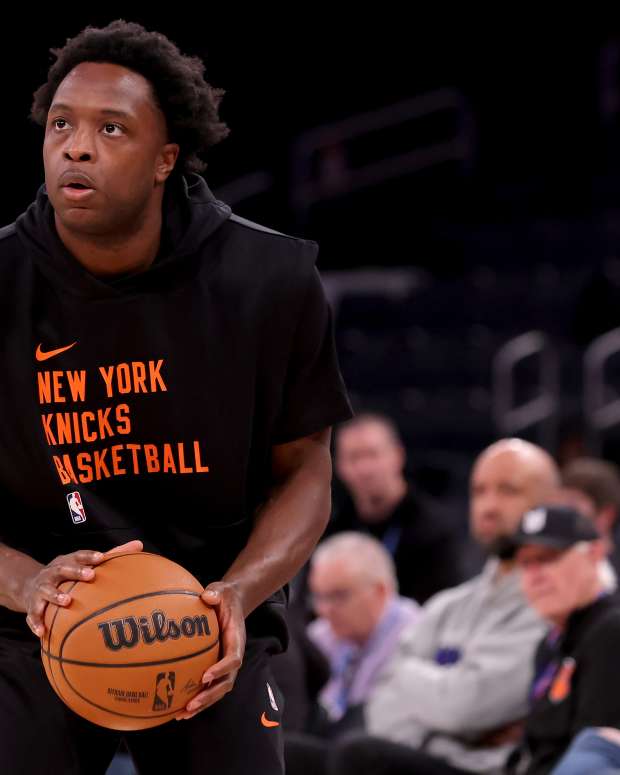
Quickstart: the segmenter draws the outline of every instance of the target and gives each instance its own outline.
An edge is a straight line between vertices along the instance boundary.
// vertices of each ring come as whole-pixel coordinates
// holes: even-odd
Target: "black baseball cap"
[[[591,520],[572,507],[556,505],[543,505],[527,512],[523,515],[516,533],[509,539],[515,549],[525,545],[538,545],[561,549],[566,549],[582,541],[591,542],[602,538]]]

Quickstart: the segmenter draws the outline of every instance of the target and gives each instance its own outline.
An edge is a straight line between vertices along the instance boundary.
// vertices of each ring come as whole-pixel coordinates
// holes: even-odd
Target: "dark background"
[[[134,15],[110,6],[102,14],[51,7],[5,26],[5,45],[0,51],[4,111],[0,129],[4,184],[0,202],[0,221],[8,223],[28,206],[42,180],[41,133],[27,118],[33,91],[43,82],[52,59],[48,51],[89,24],[102,25],[120,16],[165,33],[185,51],[205,60],[208,81],[227,90],[221,110],[233,133],[211,152],[206,176],[210,186],[241,215],[286,232],[319,240],[320,264],[334,306],[341,363],[356,409],[381,409],[396,418],[411,452],[411,459],[437,492],[461,488],[472,458],[486,443],[513,430],[502,424],[494,408],[499,390],[493,366],[505,342],[529,331],[540,332],[550,352],[521,364],[515,374],[515,402],[531,401],[541,391],[541,369],[556,361],[553,411],[547,419],[513,431],[542,443],[563,459],[585,451],[620,458],[616,427],[593,429],[584,413],[583,357],[597,336],[620,325],[620,33],[612,11],[548,18],[520,6],[492,16],[456,15],[452,7],[407,6],[406,11],[387,4],[349,13],[339,5],[299,6],[287,14],[248,12],[239,5],[218,9],[177,4],[161,11]],[[456,96],[460,109],[434,113],[324,148],[300,176],[296,144],[307,131],[383,109],[395,114],[401,102],[446,90]],[[464,152],[355,190],[347,189],[348,174],[382,159],[393,160],[398,171],[402,154],[422,152],[458,135],[465,138]],[[305,180],[323,180],[319,201],[305,208],[297,204],[298,185]],[[620,397],[620,363],[610,360],[606,398]],[[361,270],[380,268],[370,287],[358,285]],[[248,180],[261,180],[260,191],[248,196]],[[404,282],[394,270],[402,270],[411,281]],[[337,182],[330,189],[329,169]]]
[[[235,208],[284,231],[299,229],[322,242],[322,267],[421,263],[439,271],[460,264],[458,255],[440,255],[434,241],[444,224],[513,223],[540,218],[590,219],[618,202],[620,79],[617,62],[620,37],[615,37],[612,18],[541,22],[515,16],[461,20],[448,12],[421,19],[418,13],[388,12],[382,17],[357,13],[347,20],[323,10],[291,17],[227,12],[201,13],[181,7],[181,13],[120,14],[166,33],[185,51],[205,59],[209,81],[228,90],[221,112],[233,131],[229,139],[212,151],[208,178],[213,189],[254,171],[266,171],[274,178],[271,192]],[[343,197],[319,206],[300,224],[290,205],[290,154],[295,139],[302,131],[445,87],[461,92],[471,111],[473,150],[467,164],[448,162],[348,198]],[[5,27],[5,46],[0,52],[5,114],[0,130],[6,183],[0,204],[2,222],[10,221],[29,204],[41,179],[40,130],[27,121],[32,92],[41,83],[52,60],[48,48],[61,45],[86,24],[104,25],[119,14],[73,12],[45,10],[35,26],[25,20]],[[396,133],[377,134],[361,151],[361,157],[423,146],[450,127],[431,117]]]

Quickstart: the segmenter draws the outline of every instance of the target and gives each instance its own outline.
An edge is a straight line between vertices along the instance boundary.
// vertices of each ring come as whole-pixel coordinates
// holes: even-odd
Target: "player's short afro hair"
[[[45,127],[48,112],[58,86],[71,71],[82,62],[102,62],[120,65],[140,74],[151,83],[156,100],[166,119],[170,142],[179,143],[180,151],[177,167],[181,172],[201,172],[207,167],[202,158],[208,148],[226,137],[230,129],[219,119],[218,108],[224,92],[211,86],[204,78],[204,64],[200,58],[183,55],[175,44],[161,33],[148,31],[139,24],[117,20],[102,28],[87,27],[60,49],[50,50],[57,58],[48,71],[48,79],[34,94],[30,117],[37,123]]]

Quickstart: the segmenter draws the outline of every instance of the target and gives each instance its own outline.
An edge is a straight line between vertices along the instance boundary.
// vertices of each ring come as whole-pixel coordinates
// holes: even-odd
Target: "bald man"
[[[422,617],[414,628],[403,633],[397,653],[383,673],[365,708],[366,730],[372,735],[341,742],[334,753],[333,772],[343,775],[395,775],[399,773],[487,773],[501,768],[520,731],[518,723],[526,716],[528,688],[532,679],[533,654],[547,627],[528,605],[520,589],[517,568],[504,551],[509,536],[515,532],[523,513],[548,499],[559,483],[559,473],[553,460],[543,449],[519,439],[506,439],[493,444],[478,457],[472,470],[470,496],[470,529],[475,540],[497,555],[488,560],[482,573],[467,583],[434,596],[424,607]]]
[[[504,540],[515,532],[522,515],[534,505],[548,501],[560,483],[559,469],[553,459],[543,448],[519,439],[503,439],[493,444],[481,453],[474,465],[470,480],[470,531],[475,541],[486,550],[501,553]],[[500,573],[504,569],[512,569],[512,564],[500,565]]]

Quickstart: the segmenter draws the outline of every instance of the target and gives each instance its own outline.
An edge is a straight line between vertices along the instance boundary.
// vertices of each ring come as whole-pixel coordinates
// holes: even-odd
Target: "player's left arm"
[[[192,699],[179,719],[187,719],[216,702],[232,689],[243,658],[245,646],[245,617],[292,578],[308,559],[325,528],[330,515],[332,470],[330,449],[331,427],[308,436],[272,447],[272,488],[268,499],[255,518],[255,525],[246,546],[220,582],[210,584],[203,594],[204,601],[217,610],[222,648],[221,659],[207,670],[203,678],[207,689]]]

